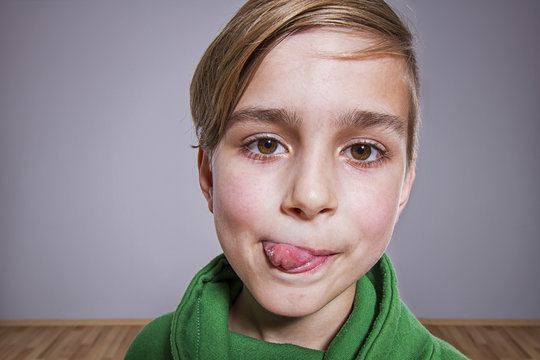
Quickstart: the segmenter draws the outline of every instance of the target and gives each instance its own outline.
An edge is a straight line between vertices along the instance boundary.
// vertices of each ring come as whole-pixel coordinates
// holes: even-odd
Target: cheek
[[[234,166],[234,163],[230,163],[216,171],[217,176],[214,177],[213,201],[214,203],[214,215],[218,232],[221,231],[232,231],[237,232],[248,231],[252,226],[256,228],[258,223],[270,213],[270,209],[272,196],[270,184],[270,180],[266,178],[258,176],[251,171],[245,171],[239,166]]]
[[[385,247],[391,236],[398,213],[398,209],[400,190],[399,184],[389,181],[384,181],[384,178],[377,181],[369,182],[357,187],[355,192],[350,195],[345,211],[350,214],[351,227],[355,228],[366,244],[371,246],[380,245]]]

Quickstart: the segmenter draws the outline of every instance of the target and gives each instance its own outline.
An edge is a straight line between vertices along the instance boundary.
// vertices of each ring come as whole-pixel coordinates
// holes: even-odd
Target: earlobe
[[[213,213],[213,181],[211,165],[211,160],[208,152],[199,147],[198,156],[198,160],[199,182],[203,195],[207,201],[209,210]]]

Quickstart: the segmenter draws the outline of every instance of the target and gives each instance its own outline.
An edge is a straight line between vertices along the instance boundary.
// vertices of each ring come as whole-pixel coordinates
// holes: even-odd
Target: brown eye
[[[276,140],[270,139],[262,139],[257,141],[257,147],[260,152],[261,153],[267,155],[273,154],[276,150],[278,146],[278,142]]]
[[[372,151],[372,149],[370,145],[364,144],[357,144],[350,147],[351,156],[356,160],[361,160],[363,161],[369,159],[371,155]]]

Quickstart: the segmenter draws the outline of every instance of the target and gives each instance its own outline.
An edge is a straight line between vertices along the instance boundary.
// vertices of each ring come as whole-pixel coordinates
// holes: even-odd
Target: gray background
[[[188,105],[188,87],[192,72],[204,49],[236,10],[242,1],[42,0],[0,0],[0,319],[81,318],[149,318],[174,309],[193,274],[220,251],[215,237],[212,220],[198,188],[193,134]],[[509,1],[468,1],[394,0],[395,5],[417,32],[422,81],[423,119],[417,178],[410,202],[397,227],[389,251],[397,269],[402,296],[417,316],[443,318],[540,318],[539,205],[540,163],[538,153],[540,86],[540,2],[535,0]]]

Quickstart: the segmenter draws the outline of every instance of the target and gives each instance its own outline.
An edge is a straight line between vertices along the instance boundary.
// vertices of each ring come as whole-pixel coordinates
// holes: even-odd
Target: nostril
[[[289,208],[290,213],[299,218],[305,219],[309,219],[314,217],[318,215],[322,215],[327,214],[332,212],[332,208],[324,208],[314,211],[308,211],[307,209],[303,209],[300,207],[291,207],[293,208]]]
[[[292,211],[293,211],[295,215],[300,216],[301,216],[305,213],[299,208],[293,208]]]
[[[331,212],[331,209],[329,208],[324,208],[320,210],[319,213],[324,214],[329,213],[327,212]]]

